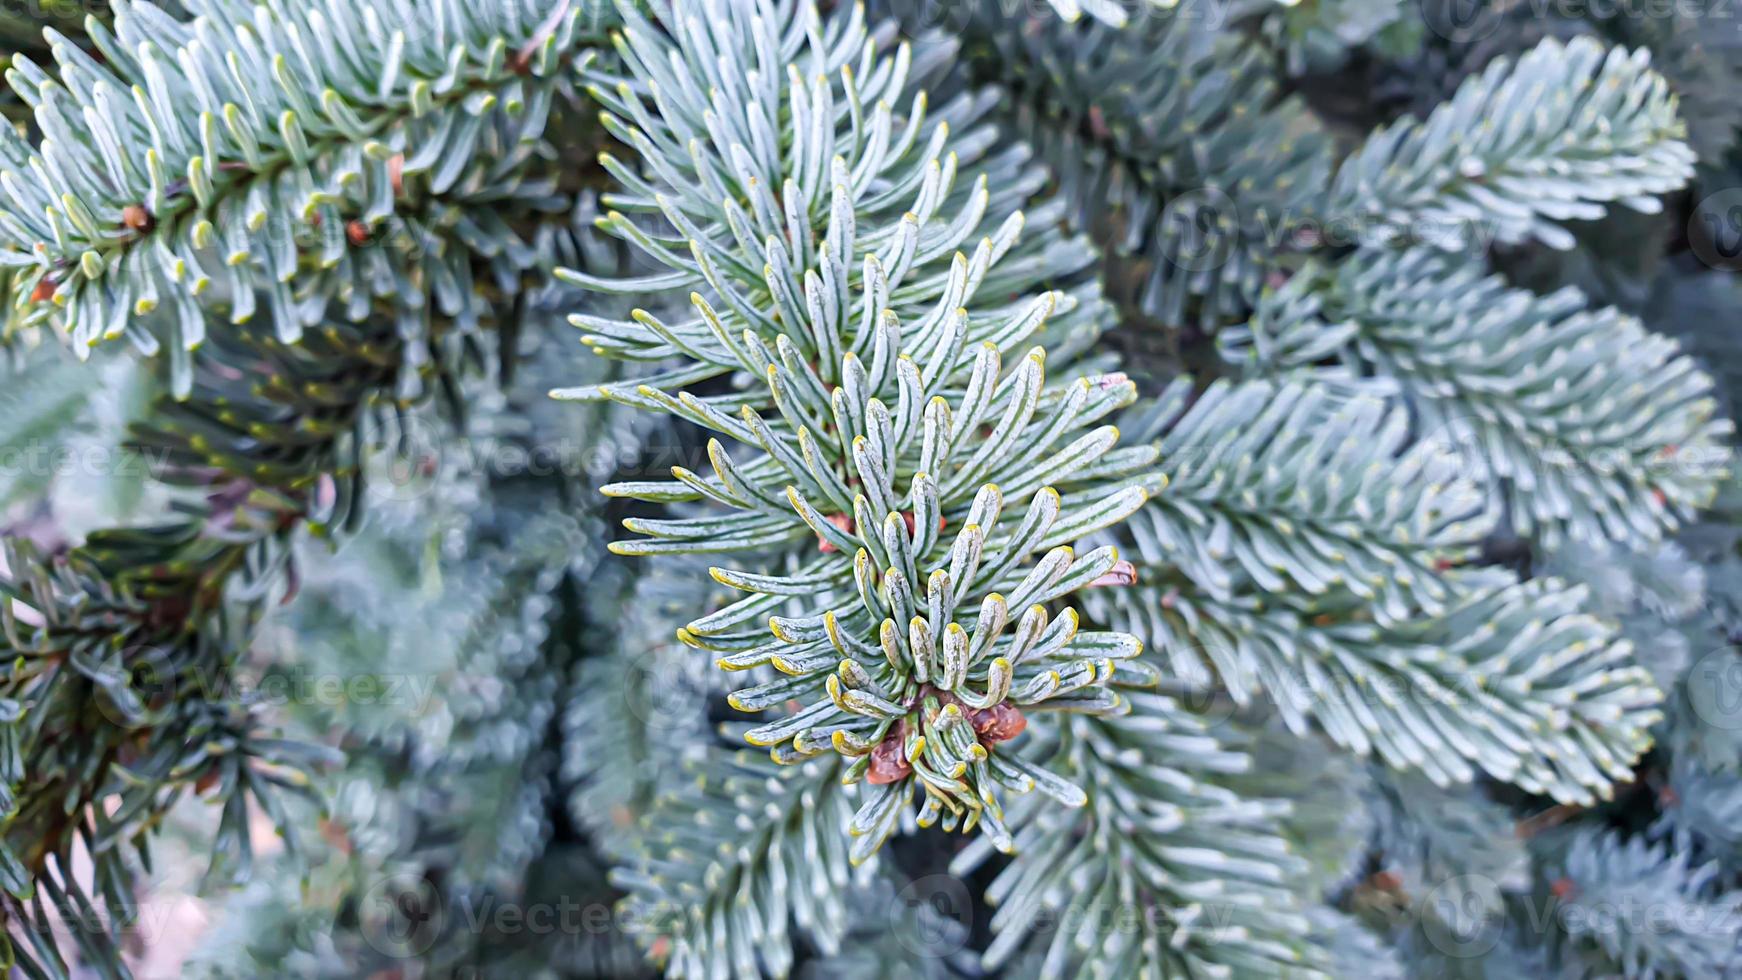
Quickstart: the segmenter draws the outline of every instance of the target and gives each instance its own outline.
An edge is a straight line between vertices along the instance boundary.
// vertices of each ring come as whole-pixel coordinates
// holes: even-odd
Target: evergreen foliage
[[[1380,0],[1286,3],[718,0],[115,0],[86,16],[0,12],[8,90],[0,109],[0,291],[0,912],[9,967],[21,977],[153,976],[150,955],[188,931],[195,976],[1711,977],[1742,961],[1742,537],[1730,450],[1741,382],[1737,112],[1742,40],[1725,4],[1656,13]],[[202,932],[164,918],[178,886],[228,904]]]

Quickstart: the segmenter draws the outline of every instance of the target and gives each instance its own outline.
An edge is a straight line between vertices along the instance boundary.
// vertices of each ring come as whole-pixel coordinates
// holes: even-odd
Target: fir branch
[[[1375,621],[1367,602],[1337,593],[1312,601],[1250,593],[1223,600],[1179,584],[1146,581],[1136,589],[1098,594],[1088,609],[1098,620],[1145,635],[1156,644],[1176,676],[1219,682],[1242,704],[1262,689],[1298,734],[1315,721],[1336,743],[1363,755],[1375,754],[1394,768],[1419,770],[1441,785],[1470,781],[1479,772],[1562,801],[1590,804],[1632,778],[1631,763],[1649,746],[1661,696],[1648,672],[1632,663],[1632,647],[1611,628],[1581,610],[1585,591],[1548,580],[1517,582],[1504,573],[1478,570],[1449,578],[1456,599],[1439,615],[1415,615],[1388,625]]]
[[[1730,890],[1715,862],[1696,865],[1688,852],[1673,852],[1611,831],[1588,827],[1569,834],[1559,858],[1545,863],[1542,890],[1558,900],[1552,922],[1569,970],[1611,973],[1642,979],[1720,975],[1732,963],[1742,925],[1742,891]]]
[[[1035,758],[1049,768],[1084,784],[1088,801],[1080,811],[1028,806],[1017,819],[1018,855],[993,880],[986,897],[996,908],[991,924],[996,937],[983,956],[986,968],[996,970],[1021,949],[1030,932],[1043,955],[1039,975],[1174,976],[1261,974],[1320,975],[1325,965],[1308,939],[1312,925],[1297,904],[1290,880],[1305,872],[1304,862],[1290,852],[1277,824],[1287,805],[1278,801],[1244,798],[1224,783],[1251,763],[1247,756],[1219,743],[1204,724],[1166,696],[1132,691],[1133,714],[1121,718],[1073,718]],[[977,840],[952,863],[952,871],[963,875],[989,857],[990,849]]]
[[[1654,214],[1661,206],[1654,196],[1679,188],[1693,173],[1693,153],[1682,139],[1686,129],[1676,114],[1676,100],[1662,77],[1648,69],[1649,52],[1607,47],[1588,37],[1564,43],[1548,37],[1516,61],[1497,57],[1422,122],[1411,117],[1376,132],[1340,166],[1330,189],[1329,213],[1365,224],[1364,242],[1402,238],[1449,248],[1537,240],[1556,248],[1572,247],[1572,236],[1555,222],[1599,218],[1611,202]]]
[[[1023,215],[1010,213],[1040,185],[1018,152],[977,160],[986,142],[967,127],[985,106],[958,98],[934,113],[907,86],[908,48],[880,55],[856,7],[826,25],[808,5],[681,6],[657,26],[626,9],[619,51],[630,78],[597,77],[592,92],[608,109],[605,126],[640,154],[642,171],[604,159],[626,189],[608,202],[663,218],[678,235],[612,213],[601,227],[636,244],[667,272],[622,282],[569,272],[569,282],[619,292],[693,288],[694,319],[574,317],[602,355],[672,366],[639,382],[557,393],[663,411],[710,431],[711,478],[677,467],[673,481],[610,485],[604,492],[660,504],[710,501],[691,516],[625,522],[644,537],[611,546],[623,554],[734,553],[753,567],[712,569],[715,579],[750,596],[691,622],[679,635],[730,670],[760,672],[730,699],[743,712],[802,705],[746,734],[786,763],[835,752],[853,759],[845,777],[871,783],[852,822],[855,861],[867,859],[893,831],[917,788],[924,794],[919,823],[988,831],[1005,847],[1001,793],[1042,788],[1071,803],[1079,793],[993,748],[1022,730],[1030,710],[1118,711],[1120,699],[1105,685],[1115,663],[1139,652],[1134,637],[1078,630],[1076,613],[1047,605],[1116,571],[1117,553],[1104,547],[1078,557],[1067,544],[1128,515],[1146,496],[1130,478],[1154,453],[1114,450],[1115,428],[1090,428],[1135,396],[1123,376],[1078,377],[1062,387],[1046,383],[1047,347],[1021,345],[1095,330],[1099,303],[1042,284],[1071,280],[1090,257],[1029,216],[1041,233],[1019,243]],[[746,384],[669,393],[744,371]],[[722,439],[744,446],[752,458],[740,462]],[[955,250],[979,236],[971,258]]]
[[[841,826],[852,817],[850,791],[840,785],[840,763],[831,756],[794,767],[778,767],[759,753],[712,750],[689,763],[690,783],[680,794],[659,802],[650,815],[636,857],[613,872],[612,882],[630,892],[625,908],[650,955],[673,978],[784,976],[791,970],[793,928],[830,956],[835,952],[848,925],[846,899],[856,880],[849,874]]]
[[[29,924],[42,918],[22,904],[30,885],[55,877],[59,893],[76,904],[84,899],[69,869],[75,843],[91,851],[113,921],[76,935],[92,963],[112,960],[104,950],[131,910],[129,846],[143,854],[147,835],[180,793],[215,791],[226,804],[215,851],[225,875],[245,875],[250,862],[248,799],[257,799],[269,814],[283,814],[277,792],[307,793],[311,767],[327,754],[265,734],[259,712],[230,698],[232,671],[252,625],[277,593],[290,539],[305,521],[342,518],[363,490],[357,480],[321,483],[321,474],[342,471],[359,414],[398,368],[396,334],[388,324],[374,336],[336,325],[291,349],[266,336],[239,334],[220,339],[221,348],[244,348],[260,374],[252,386],[231,369],[212,364],[188,403],[171,403],[142,436],[165,454],[165,480],[198,490],[194,505],[176,521],[96,532],[68,555],[45,560],[8,541],[6,595],[28,614],[5,607],[7,663],[0,685],[7,703],[18,706],[5,723],[24,770],[3,775],[11,790],[1,828],[17,859],[7,876],[27,883],[5,914]],[[37,946],[37,959],[53,960],[52,947]]]
[[[291,543],[306,532],[325,535],[354,530],[372,490],[363,461],[373,446],[419,451],[410,411],[433,390],[457,393],[461,373],[477,371],[476,359],[445,322],[430,337],[410,338],[392,315],[355,324],[336,321],[285,345],[265,323],[216,333],[196,366],[190,397],[164,400],[135,429],[142,453],[160,463],[156,478],[189,498],[176,518],[149,525],[98,531],[63,559],[13,561],[10,580],[40,623],[6,634],[14,666],[0,676],[0,693],[27,708],[7,723],[25,755],[30,776],[3,821],[6,837],[27,847],[15,872],[39,883],[52,872],[65,890],[78,887],[61,874],[87,821],[104,830],[97,880],[121,896],[136,873],[122,841],[142,853],[150,832],[181,792],[219,790],[227,803],[218,848],[224,875],[246,873],[249,851],[246,801],[285,787],[306,793],[308,775],[278,775],[291,762],[308,767],[326,755],[261,733],[262,717],[231,697],[237,664],[264,609],[296,591]],[[76,936],[91,962],[113,963],[115,932],[127,926],[126,905],[108,897],[116,917]],[[90,719],[73,740],[58,736],[69,714]],[[406,354],[421,342],[437,345],[434,359]],[[125,803],[111,820],[101,801],[115,796]],[[34,922],[42,917],[19,905],[7,913]],[[49,945],[35,951],[36,960],[58,955]],[[266,810],[289,827],[275,801]],[[71,816],[43,821],[39,813]],[[95,697],[103,711],[86,710]]]
[[[11,130],[0,135],[1,184],[11,204],[0,221],[0,262],[29,270],[14,281],[14,304],[70,333],[77,350],[126,333],[148,354],[165,345],[178,355],[203,344],[208,309],[224,310],[233,324],[250,320],[263,293],[281,341],[293,343],[335,303],[354,320],[367,315],[387,280],[429,282],[401,299],[408,318],[418,315],[426,289],[450,315],[473,308],[465,253],[512,254],[527,247],[485,206],[458,220],[457,245],[409,255],[373,248],[380,227],[398,213],[409,181],[423,194],[494,203],[520,198],[522,207],[548,207],[549,186],[521,184],[530,144],[540,135],[564,70],[593,24],[576,12],[550,26],[538,23],[532,0],[481,5],[444,2],[420,11],[396,0],[353,0],[306,8],[275,7],[257,19],[254,5],[227,0],[194,3],[192,21],[180,22],[155,6],[118,2],[113,30],[93,21],[88,32],[102,62],[57,36],[53,45],[59,79],[20,59],[7,75],[15,91],[32,105],[44,139],[34,148]],[[176,389],[186,394],[188,371],[181,369]]]
[[[1128,427],[1137,438],[1158,438],[1161,461],[1155,479],[1166,486],[1126,527],[1142,563],[1175,566],[1200,587],[1223,597],[1248,582],[1267,592],[1315,595],[1345,591],[1371,603],[1374,616],[1389,623],[1444,608],[1451,591],[1442,580],[1447,567],[1474,557],[1473,546],[1493,523],[1480,490],[1459,472],[1460,462],[1440,446],[1410,442],[1406,413],[1367,393],[1347,399],[1329,387],[1298,382],[1215,382],[1187,407],[1190,380],[1180,378]]]
[[[1277,295],[1313,289],[1322,295],[1322,319],[1284,300],[1221,339],[1228,356],[1266,372],[1306,368],[1333,354],[1347,365],[1394,380],[1419,418],[1424,437],[1456,451],[1469,469],[1507,508],[1506,518],[1520,533],[1535,533],[1551,545],[1562,538],[1649,544],[1711,502],[1730,455],[1724,443],[1733,426],[1716,412],[1710,381],[1678,347],[1615,309],[1586,312],[1584,297],[1571,287],[1543,297],[1509,287],[1476,265],[1420,249],[1397,253],[1364,250],[1341,264],[1316,288],[1311,274]]]
[[[1319,244],[1296,233],[1314,222],[1332,161],[1328,136],[1299,99],[1282,94],[1260,46],[1209,31],[1199,12],[1148,11],[1122,31],[1090,25],[1064,31],[1040,19],[1008,17],[997,0],[983,0],[955,8],[945,23],[961,36],[961,74],[969,85],[999,84],[1007,90],[1004,120],[1054,168],[1076,221],[1110,252],[1109,276],[1117,294],[1163,322],[1215,324],[1243,315],[1287,252]],[[923,0],[888,5],[915,31],[928,20]]]

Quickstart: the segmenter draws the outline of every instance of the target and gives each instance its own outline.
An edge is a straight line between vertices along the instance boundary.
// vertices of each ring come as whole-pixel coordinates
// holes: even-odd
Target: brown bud
[[[895,783],[912,773],[912,766],[904,756],[905,724],[896,726],[872,751],[866,777],[867,782],[876,785]]]
[[[31,302],[42,302],[51,299],[57,289],[57,283],[51,278],[44,276],[36,283],[30,297]]]
[[[1136,584],[1138,577],[1137,571],[1134,565],[1128,561],[1119,559],[1111,569],[1088,584],[1088,588],[1128,586]]]
[[[324,510],[330,509],[336,503],[338,495],[338,489],[336,481],[330,473],[324,473],[316,480],[315,495],[315,501],[318,507]]]
[[[1026,729],[1026,718],[1015,705],[1006,700],[987,708],[969,711],[969,719],[981,743],[996,743],[1012,740]]]
[[[352,853],[354,847],[344,826],[332,820],[323,818],[317,824],[319,834],[325,841],[336,849],[348,854]]]
[[[829,523],[845,533],[852,533],[854,526],[853,518],[845,514],[834,514],[826,518]],[[825,553],[833,553],[840,550],[827,540],[819,538],[820,544],[820,552]]]
[[[1550,887],[1551,892],[1559,899],[1566,900],[1575,894],[1577,890],[1576,886],[1570,879],[1563,877],[1554,881]]]
[[[302,580],[300,567],[295,561],[287,562],[285,577],[286,583],[284,593],[279,601],[279,606],[289,606],[295,599],[300,592]]]
[[[134,231],[147,232],[152,228],[154,222],[150,212],[141,204],[132,204],[123,208],[122,219],[124,226]]]
[[[387,161],[388,175],[393,194],[397,197],[402,195],[404,190],[403,176],[404,154],[396,154]]]
[[[346,225],[346,233],[347,239],[351,246],[360,248],[367,244],[370,238],[370,231],[367,225],[359,220],[351,220]]]
[[[1088,115],[1087,121],[1091,132],[1097,140],[1105,140],[1111,135],[1111,131],[1106,122],[1105,115],[1099,106],[1091,106]]]
[[[900,513],[910,537],[914,534],[916,523],[914,515],[911,511],[902,511]],[[942,532],[947,525],[946,519],[940,514],[938,517],[938,531]]]

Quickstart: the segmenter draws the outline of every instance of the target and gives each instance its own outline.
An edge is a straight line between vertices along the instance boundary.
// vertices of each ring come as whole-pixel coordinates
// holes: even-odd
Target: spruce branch
[[[721,675],[676,639],[676,630],[721,590],[700,568],[657,568],[623,585],[622,620],[612,629],[608,655],[590,658],[579,665],[579,675],[565,721],[568,732],[564,777],[575,786],[569,810],[607,854],[631,850],[640,818],[656,805],[662,789],[683,781],[686,748],[713,738],[707,720],[709,698],[725,693]],[[628,579],[629,568],[620,566],[617,573]],[[600,568],[595,577],[602,577],[613,569]]]
[[[853,889],[864,885],[869,868],[850,872],[841,826],[853,817],[850,791],[840,783],[840,762],[831,756],[796,766],[780,767],[758,752],[711,749],[685,767],[693,774],[680,794],[656,802],[635,855],[611,874],[613,883],[629,892],[625,910],[638,925],[638,939],[672,978],[786,976],[793,962],[791,934],[795,928],[828,956],[837,951],[849,923],[847,900]]]
[[[1453,591],[1443,581],[1447,567],[1474,558],[1474,545],[1494,524],[1480,489],[1460,472],[1461,462],[1443,447],[1410,440],[1408,413],[1368,392],[1348,397],[1334,386],[1303,381],[1215,382],[1187,405],[1192,383],[1180,378],[1125,427],[1135,439],[1157,439],[1161,461],[1156,474],[1169,486],[1126,525],[1135,560],[1155,566],[1173,565],[1200,587],[1223,597],[1249,583],[1266,592],[1309,595],[1345,592],[1370,602],[1375,616],[1388,623],[1443,609]]]
[[[1085,786],[1088,800],[1080,810],[1027,806],[1016,816],[1018,855],[994,877],[986,896],[996,907],[991,923],[995,938],[982,957],[991,971],[1010,963],[1034,931],[1041,977],[1274,974],[1281,971],[1321,977],[1326,965],[1309,939],[1312,928],[1293,887],[1306,864],[1290,851],[1280,827],[1287,803],[1243,796],[1227,784],[1252,765],[1249,756],[1223,743],[1205,723],[1170,698],[1150,692],[1132,691],[1133,714],[1119,718],[1071,718],[1033,758]],[[963,875],[990,857],[990,848],[976,840],[952,863],[952,871]]]
[[[1040,18],[1011,18],[997,0],[980,0],[953,8],[945,25],[960,37],[960,65],[954,72],[965,86],[1000,85],[1006,97],[1001,119],[1054,169],[1075,222],[1107,249],[1113,293],[1161,322],[1214,324],[1244,315],[1286,252],[1314,247],[1318,241],[1295,240],[1297,229],[1323,217],[1319,207],[1332,162],[1329,137],[1298,98],[1284,95],[1260,46],[1208,31],[1198,14],[1149,9],[1122,31],[1092,24],[1064,30]],[[897,0],[887,6],[916,33],[930,21],[925,0]]]
[[[1584,296],[1570,287],[1542,297],[1509,287],[1476,264],[1419,249],[1400,252],[1363,250],[1328,273],[1308,272],[1244,326],[1220,338],[1228,356],[1262,372],[1310,370],[1331,357],[1357,372],[1373,372],[1394,381],[1417,416],[1424,438],[1456,451],[1473,477],[1487,483],[1513,528],[1553,543],[1563,538],[1648,545],[1710,503],[1728,462],[1729,420],[1719,417],[1709,378],[1673,343],[1615,309],[1587,311]],[[1307,305],[1296,301],[1303,290],[1317,294]]]
[[[448,396],[450,417],[463,418],[460,378],[479,369],[477,347],[439,316],[430,336],[409,335],[390,308],[360,323],[330,322],[287,345],[266,322],[214,333],[196,364],[188,398],[164,398],[134,429],[140,452],[160,464],[153,477],[185,498],[174,517],[143,526],[98,530],[64,557],[21,556],[9,564],[9,588],[22,594],[33,627],[6,633],[9,670],[0,673],[0,694],[22,707],[5,725],[22,750],[28,775],[0,824],[28,890],[52,875],[73,910],[86,899],[66,870],[80,841],[93,854],[110,919],[75,936],[90,963],[115,963],[114,937],[129,924],[128,891],[163,813],[190,790],[225,800],[214,868],[225,878],[246,874],[250,859],[248,808],[255,799],[288,834],[292,823],[273,794],[308,793],[308,773],[281,774],[295,762],[303,771],[332,761],[326,753],[265,731],[269,718],[234,697],[236,670],[263,613],[297,590],[293,543],[306,534],[335,536],[356,529],[372,491],[364,456],[378,447],[415,450],[413,410],[434,391]],[[46,913],[21,901],[6,912],[17,921],[41,924]],[[46,964],[60,954],[51,943],[21,954]],[[570,255],[597,255],[600,249],[581,236]],[[68,717],[81,718],[76,739],[61,737]],[[90,847],[86,823],[102,829],[102,848]],[[432,344],[435,356],[407,354],[419,344]],[[123,802],[111,815],[105,800]]]
[[[275,714],[293,738],[336,745],[346,762],[314,784],[325,806],[303,862],[263,861],[248,889],[225,895],[226,916],[189,966],[220,974],[370,975],[415,961],[432,966],[485,961],[509,966],[555,952],[618,976],[632,976],[641,955],[624,934],[576,937],[567,923],[529,933],[496,917],[501,908],[614,899],[601,869],[577,882],[589,848],[562,820],[560,719],[579,660],[595,653],[602,625],[583,612],[603,551],[598,516],[556,494],[528,493],[561,484],[549,475],[449,465],[417,496],[374,503],[367,524],[335,551],[298,552],[306,573],[297,601],[266,622],[254,640],[260,690],[297,689],[310,678],[344,678],[342,694],[280,699]],[[483,435],[493,418],[474,418],[473,437],[497,450],[541,446],[556,433],[537,422]],[[543,392],[520,386],[506,399],[485,378],[465,384],[480,415],[502,402],[539,411]],[[560,881],[562,898],[543,890]]]
[[[343,473],[359,418],[399,366],[397,331],[385,323],[373,334],[336,324],[290,348],[268,335],[245,332],[217,339],[214,358],[227,353],[256,368],[253,383],[214,359],[196,381],[193,399],[167,403],[138,435],[165,461],[159,477],[196,495],[181,516],[151,525],[98,531],[65,556],[40,556],[16,541],[7,541],[4,620],[7,667],[0,674],[0,697],[14,707],[4,725],[22,768],[0,775],[10,788],[2,821],[10,881],[22,882],[5,914],[27,930],[43,928],[43,911],[25,900],[52,878],[56,907],[71,910],[87,901],[72,872],[75,846],[89,851],[109,919],[103,929],[76,931],[88,962],[110,962],[112,934],[128,924],[134,851],[143,859],[149,834],[176,799],[190,790],[225,801],[213,862],[221,876],[246,875],[251,859],[248,801],[255,800],[289,830],[278,793],[307,794],[314,769],[333,760],[319,747],[289,743],[267,731],[260,710],[236,701],[231,684],[238,654],[263,610],[282,593],[289,541],[306,521],[342,520],[363,488],[355,480],[321,481],[322,474]],[[32,960],[51,961],[60,954],[40,943]]]
[[[1115,428],[1095,425],[1135,396],[1122,375],[1096,375],[1048,384],[1048,355],[1098,327],[1099,301],[1046,285],[1071,282],[1092,258],[1085,243],[1061,240],[1046,208],[1025,241],[1019,207],[1043,179],[1019,149],[980,159],[990,139],[971,126],[986,104],[963,96],[934,111],[908,86],[909,48],[881,54],[857,6],[826,22],[807,4],[679,5],[658,25],[625,8],[617,47],[628,77],[593,76],[607,128],[639,154],[641,170],[604,158],[625,189],[606,202],[659,222],[609,214],[600,227],[635,244],[665,272],[626,281],[563,273],[574,284],[621,292],[693,289],[691,319],[574,317],[600,354],[662,367],[640,382],[558,392],[559,397],[606,398],[673,415],[710,431],[711,477],[677,467],[672,481],[609,485],[604,492],[660,504],[708,503],[680,517],[626,521],[641,537],[611,546],[622,554],[730,553],[752,567],[715,567],[716,580],[749,596],[690,622],[679,638],[754,681],[731,696],[734,708],[754,713],[801,705],[746,733],[783,763],[839,753],[849,782],[870,784],[851,823],[854,861],[866,860],[894,830],[918,789],[921,825],[986,829],[1005,848],[1001,794],[1038,788],[1078,805],[1081,791],[995,746],[1021,732],[1033,710],[1113,712],[1122,706],[1106,679],[1141,648],[1132,636],[1079,629],[1076,612],[1052,604],[1119,572],[1113,548],[1077,555],[1069,544],[1130,514],[1147,496],[1131,477],[1154,457],[1149,449],[1114,451]]]
[[[1347,219],[1360,218],[1369,229],[1362,240],[1377,242],[1401,237],[1449,248],[1537,240],[1556,248],[1570,248],[1574,238],[1556,222],[1599,218],[1611,202],[1652,214],[1662,208],[1655,196],[1680,188],[1693,173],[1693,153],[1683,140],[1686,128],[1676,114],[1676,99],[1663,78],[1649,68],[1649,51],[1607,47],[1590,37],[1579,37],[1565,43],[1549,37],[1516,60],[1498,57],[1422,121],[1410,117],[1376,132],[1339,167],[1330,192],[1330,212]]]
[[[360,0],[303,8],[216,0],[194,3],[186,23],[150,4],[120,1],[111,27],[89,23],[94,56],[51,32],[58,78],[19,58],[7,74],[14,90],[32,106],[43,138],[35,147],[11,130],[0,134],[0,181],[9,205],[0,219],[0,262],[18,269],[12,298],[27,322],[53,322],[83,351],[100,340],[127,335],[148,355],[167,345],[176,362],[176,391],[186,394],[190,375],[185,354],[204,343],[207,313],[221,310],[234,325],[249,321],[264,298],[280,339],[290,344],[334,310],[358,320],[382,297],[397,297],[410,322],[429,304],[476,320],[467,253],[513,257],[525,267],[529,250],[498,213],[505,201],[532,214],[551,207],[552,184],[524,178],[565,73],[595,23],[577,11],[541,23],[546,5],[527,0],[479,5],[445,1],[420,10],[397,0]],[[414,252],[376,247],[379,230],[402,211],[409,186],[416,194],[473,204],[441,225],[410,225]]]
[[[1568,833],[1557,843],[1560,856],[1543,862],[1541,888],[1564,905],[1551,921],[1563,956],[1574,969],[1643,978],[1689,977],[1721,974],[1732,963],[1740,932],[1737,912],[1742,911],[1742,891],[1732,890],[1716,862],[1697,863],[1690,852],[1670,850],[1614,830],[1586,827]]]
[[[1661,695],[1648,671],[1634,663],[1632,643],[1585,610],[1586,590],[1549,579],[1521,581],[1493,569],[1462,571],[1447,579],[1454,598],[1440,614],[1417,614],[1388,625],[1376,621],[1367,602],[1339,592],[1312,600],[1251,590],[1224,600],[1144,570],[1145,583],[1135,589],[1096,594],[1088,610],[1097,620],[1138,633],[1153,641],[1177,676],[1221,683],[1240,704],[1263,690],[1293,731],[1304,735],[1315,722],[1339,745],[1362,755],[1375,755],[1394,768],[1420,770],[1440,786],[1469,781],[1480,773],[1565,802],[1591,805],[1633,777],[1632,763],[1651,743],[1651,727],[1661,720]]]

